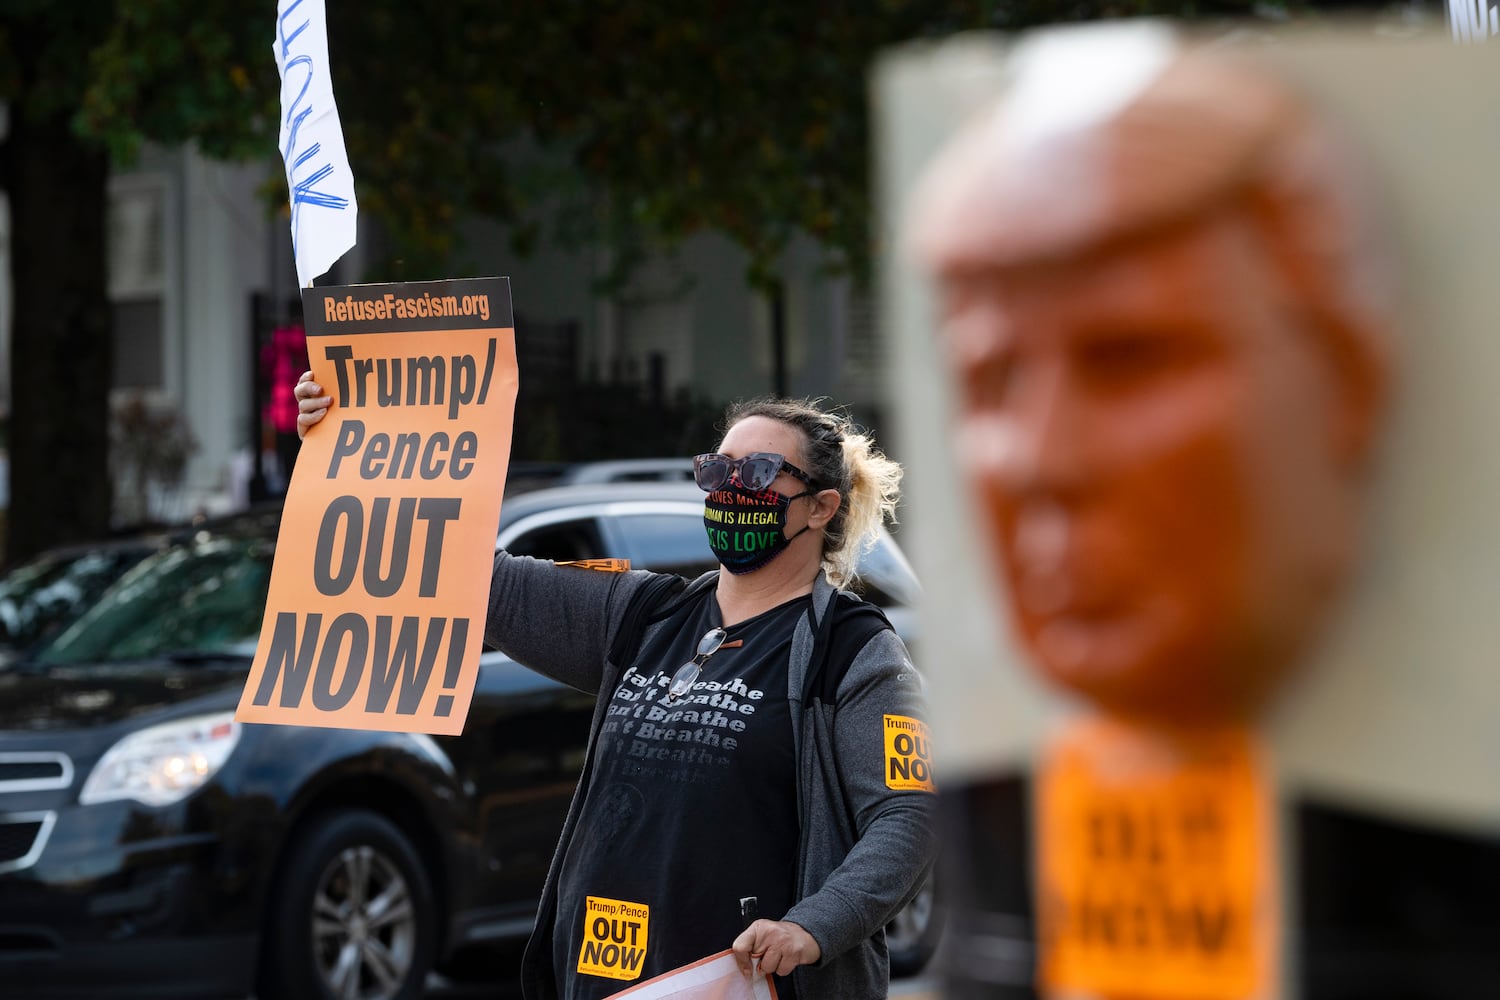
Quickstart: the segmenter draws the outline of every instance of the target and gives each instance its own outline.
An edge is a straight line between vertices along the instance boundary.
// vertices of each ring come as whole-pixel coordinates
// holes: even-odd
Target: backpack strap
[[[633,662],[645,632],[649,626],[667,618],[710,586],[717,585],[717,572],[708,572],[690,582],[673,574],[658,574],[640,587],[630,599],[609,651],[609,661],[623,671]]]
[[[830,705],[835,703],[838,689],[854,659],[878,632],[892,627],[885,615],[877,606],[840,590],[830,601],[816,632],[804,682],[803,697],[804,705],[814,698]]]

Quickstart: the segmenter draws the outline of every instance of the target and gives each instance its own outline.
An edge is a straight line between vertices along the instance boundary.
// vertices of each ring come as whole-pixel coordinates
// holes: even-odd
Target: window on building
[[[112,388],[117,389],[156,389],[162,386],[163,370],[164,311],[166,286],[166,186],[162,179],[150,177],[128,177],[118,179],[111,184],[108,225],[109,277],[113,357]]]

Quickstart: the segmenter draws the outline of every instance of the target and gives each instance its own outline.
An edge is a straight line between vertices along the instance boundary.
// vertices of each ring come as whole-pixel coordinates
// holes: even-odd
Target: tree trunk
[[[778,398],[785,398],[787,394],[787,361],[786,300],[785,282],[779,276],[774,281],[768,293],[772,363],[772,394]]]
[[[6,522],[5,562],[10,563],[55,544],[100,537],[108,530],[111,504],[108,464],[109,393],[112,359],[106,261],[107,153],[76,138],[64,113],[37,120],[20,109],[13,105],[5,153],[5,182],[10,204],[13,318],[11,339],[10,506]]]

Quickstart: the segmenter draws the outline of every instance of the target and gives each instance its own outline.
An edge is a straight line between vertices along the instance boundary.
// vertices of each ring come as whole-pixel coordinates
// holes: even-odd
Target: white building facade
[[[211,161],[185,148],[147,150],[135,166],[111,178],[108,252],[114,352],[112,402],[116,409],[137,400],[162,413],[175,412],[194,442],[180,483],[152,492],[145,511],[122,508],[117,487],[116,520],[124,524],[146,517],[169,520],[230,511],[246,504],[262,441],[255,373],[266,317],[297,297],[286,218],[268,211],[264,190],[280,173],[278,163],[239,165]],[[666,393],[686,388],[711,399],[725,400],[773,391],[771,316],[767,303],[746,284],[746,255],[724,237],[704,234],[635,273],[625,289],[605,297],[595,290],[610,266],[607,251],[543,248],[529,257],[516,256],[498,226],[478,222],[467,228],[464,255],[474,272],[509,276],[518,323],[572,332],[579,378],[656,383]],[[863,420],[882,411],[874,330],[865,301],[845,280],[824,275],[817,247],[810,242],[793,246],[785,256],[784,369],[788,394],[828,396],[850,405]],[[0,203],[0,406],[9,414],[10,259],[16,253]],[[361,219],[361,241],[322,282],[384,281],[388,276],[366,272],[365,219]]]

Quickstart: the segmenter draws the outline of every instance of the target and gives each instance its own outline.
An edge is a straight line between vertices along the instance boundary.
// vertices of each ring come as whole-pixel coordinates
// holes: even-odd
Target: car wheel
[[[430,878],[408,837],[389,820],[366,810],[331,812],[296,832],[267,909],[260,996],[266,998],[324,998],[328,1000],[415,1000],[419,998],[435,949],[435,906]]]
[[[924,968],[936,950],[942,923],[937,905],[933,879],[929,878],[911,901],[894,916],[886,928],[886,938],[892,977],[914,976]]]

